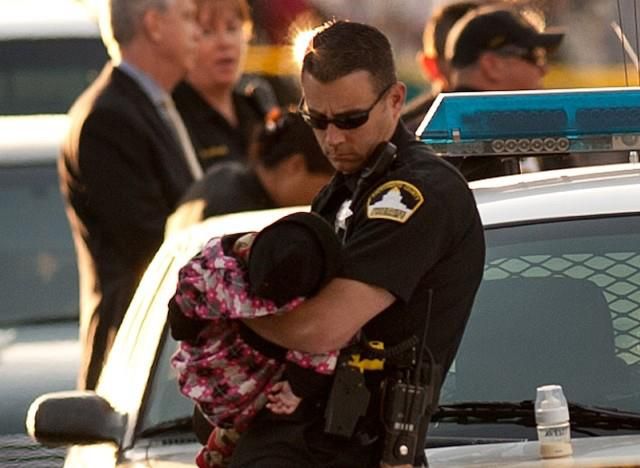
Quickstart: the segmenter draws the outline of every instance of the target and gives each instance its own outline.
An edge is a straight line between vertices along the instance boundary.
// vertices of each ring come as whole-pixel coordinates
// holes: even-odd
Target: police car
[[[450,446],[427,450],[430,466],[541,466],[533,413],[536,386],[560,383],[570,404],[574,454],[571,464],[606,466],[640,461],[639,439],[640,431],[640,334],[640,165],[633,162],[517,175],[474,182],[472,186],[485,228],[487,251],[484,277],[461,346],[444,386],[438,411],[433,417],[427,447]],[[637,160],[640,131],[640,90],[636,88],[442,95],[418,131],[424,141],[438,153],[449,156],[561,158],[566,165],[580,164],[582,158],[600,157],[603,161]]]
[[[576,466],[616,466],[640,463],[640,163],[626,163],[523,174],[479,181],[472,184],[486,231],[487,255],[484,278],[456,359],[445,381],[438,410],[434,413],[425,448],[430,467],[471,466],[551,466],[539,456],[532,401],[539,385],[561,384],[570,406],[574,455],[564,463]],[[174,292],[178,270],[211,236],[260,228],[297,208],[244,213],[212,218],[167,240],[149,267],[130,306],[96,392],[72,392],[43,395],[32,404],[27,422],[32,435],[41,443],[71,445],[67,460],[69,466],[116,466],[164,462],[163,467],[191,464],[199,447],[191,431],[191,403],[180,395],[168,359],[177,347],[166,331],[167,302]],[[536,94],[518,93],[475,96],[445,95],[421,130],[425,142],[442,154],[470,154],[469,146],[477,148],[474,154],[532,156],[599,151],[623,152],[633,159],[639,147],[640,120],[631,117],[640,109],[640,89],[563,91]],[[592,115],[600,116],[606,106],[615,106],[606,119],[597,116],[589,128],[577,126],[575,116],[580,109],[591,109]],[[520,120],[498,112],[521,112],[529,108],[540,115],[534,134],[527,134],[524,124],[532,116],[520,115]],[[546,127],[547,109],[566,114]],[[542,140],[542,149],[537,144],[518,142],[528,138]],[[515,138],[517,153],[504,150]],[[505,128],[505,122],[514,122],[514,128]],[[610,127],[595,128],[598,122]]]

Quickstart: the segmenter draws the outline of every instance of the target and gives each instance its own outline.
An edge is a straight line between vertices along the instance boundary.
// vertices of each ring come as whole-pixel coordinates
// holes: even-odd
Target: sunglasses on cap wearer
[[[395,82],[388,85],[383,89],[369,108],[365,110],[351,111],[338,114],[331,118],[321,114],[313,114],[304,110],[305,100],[303,96],[298,106],[298,111],[305,122],[312,128],[320,130],[326,130],[329,124],[334,124],[338,129],[346,130],[355,129],[365,124],[369,118],[369,114],[387,92],[395,83]]]
[[[515,57],[528,62],[540,68],[544,68],[547,64],[547,54],[545,49],[541,47],[536,47],[528,49],[509,45],[496,50],[494,52],[500,55],[508,57]]]

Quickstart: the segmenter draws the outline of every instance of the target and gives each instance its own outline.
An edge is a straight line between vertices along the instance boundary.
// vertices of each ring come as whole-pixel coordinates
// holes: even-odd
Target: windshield
[[[95,78],[107,60],[107,54],[99,37],[72,38],[21,40],[5,40],[0,42],[0,114],[8,115],[58,113],[66,113],[75,99]]]
[[[55,163],[44,165],[0,168],[0,215],[2,219],[0,226],[0,295],[2,302],[0,313],[0,325],[35,322],[61,318],[78,320],[78,284],[75,254],[59,188]]]
[[[562,384],[567,399],[575,403],[640,412],[640,260],[640,216],[618,216],[495,228],[487,230],[487,261],[483,280],[455,362],[446,380],[441,397],[441,404],[453,404],[468,401],[518,401],[535,399],[537,385]]]

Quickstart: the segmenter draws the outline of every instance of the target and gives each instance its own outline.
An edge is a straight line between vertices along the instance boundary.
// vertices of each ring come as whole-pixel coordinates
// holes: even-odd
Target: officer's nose
[[[335,146],[345,141],[344,131],[335,126],[333,123],[330,123],[325,131],[325,142],[331,146]]]

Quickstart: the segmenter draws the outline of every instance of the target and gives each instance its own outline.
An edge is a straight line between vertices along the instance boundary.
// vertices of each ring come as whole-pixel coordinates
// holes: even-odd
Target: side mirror
[[[97,443],[111,442],[120,445],[125,430],[126,416],[115,411],[111,405],[102,397],[91,391],[68,391],[50,393],[40,396],[31,404],[27,414],[26,424],[29,435],[43,445],[51,447],[70,445],[85,445]]]

